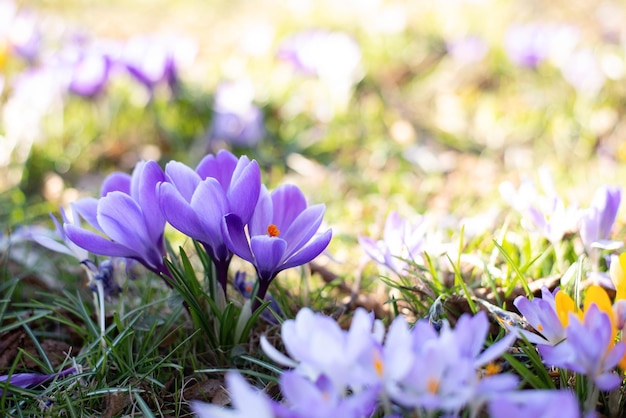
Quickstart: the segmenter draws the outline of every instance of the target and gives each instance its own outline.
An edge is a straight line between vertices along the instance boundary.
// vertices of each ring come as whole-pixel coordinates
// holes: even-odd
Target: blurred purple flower
[[[32,62],[37,58],[41,48],[41,32],[38,26],[37,16],[34,11],[27,9],[16,10],[8,31],[8,40],[12,50],[27,61]]]
[[[250,386],[242,376],[237,372],[229,372],[226,376],[227,387],[229,391],[232,405],[235,408],[231,410],[226,409],[221,406],[192,400],[191,407],[194,413],[200,418],[247,418],[251,417],[266,418],[275,418],[279,409],[279,405],[273,401],[263,392]]]
[[[85,97],[93,97],[103,92],[109,79],[109,75],[112,64],[107,56],[95,51],[87,51],[82,54],[73,65],[71,80],[69,86],[70,92]]]
[[[343,388],[335,386],[332,381],[324,375],[319,376],[315,381],[311,381],[295,371],[289,371],[282,374],[280,378],[280,384],[281,392],[286,399],[289,410],[289,416],[296,418],[310,418],[329,417],[362,418],[370,417],[376,408],[379,391],[378,387],[374,386],[352,394],[347,394]]]
[[[105,297],[109,298],[117,296],[123,290],[115,280],[113,264],[111,260],[105,260],[97,266],[92,260],[85,260],[81,263],[90,271],[90,282],[88,286],[91,291],[97,293],[99,292],[99,287],[101,286],[103,294]]]
[[[303,307],[298,313],[295,319],[285,321],[280,331],[288,356],[284,355],[271,345],[263,335],[261,339],[261,346],[266,355],[278,364],[293,368],[311,381],[316,381],[320,376],[324,376],[332,382],[333,386],[339,390],[350,388],[354,392],[378,385],[380,381],[380,357],[374,355],[380,348],[384,334],[384,325],[362,309],[358,309],[355,313],[349,331],[342,330],[334,319],[315,312]]]
[[[239,218],[244,225],[248,223],[253,214],[260,193],[261,185],[260,169],[257,162],[244,156],[238,159],[230,152],[224,150],[215,155],[208,155],[199,164],[196,171],[179,162],[171,162],[166,165],[165,173],[167,181],[160,183],[157,187],[158,203],[167,221],[175,228],[201,243],[216,266],[218,280],[226,295],[228,269],[232,256],[222,230],[222,222],[225,215],[230,214]]]
[[[453,58],[461,63],[472,63],[481,61],[487,54],[489,50],[489,46],[485,40],[482,37],[474,35],[467,36],[451,40],[446,43],[448,54]]]
[[[122,58],[125,65],[130,74],[143,84],[151,91],[156,85],[163,82],[173,86],[176,82],[177,76],[175,64],[172,51],[159,39],[147,36],[138,36],[129,40],[125,46]]]
[[[257,205],[246,229],[245,221],[235,213],[226,214],[222,227],[225,244],[233,253],[254,265],[259,279],[257,297],[263,301],[270,282],[283,270],[310,262],[326,248],[333,234],[330,229],[323,233],[318,233],[323,217],[325,209],[324,205],[320,204],[307,207],[306,199],[298,187],[294,185],[282,185],[270,193],[262,186]],[[257,299],[254,309],[260,305]]]
[[[472,411],[477,412],[485,402],[504,393],[515,389],[519,380],[512,374],[500,374],[480,373],[483,366],[491,363],[510,347],[517,337],[517,333],[511,333],[482,351],[489,328],[489,322],[486,314],[482,311],[472,317],[466,315],[462,315],[453,331],[445,321],[439,335],[426,320],[418,321],[411,332],[412,339],[410,347],[412,354],[405,363],[402,372],[399,362],[395,360],[395,374],[398,380],[386,382],[386,389],[391,399],[407,408],[422,408],[428,411],[440,410],[449,414],[458,414],[462,408],[469,406]],[[386,340],[385,349],[391,343]]]
[[[250,147],[255,145],[265,136],[264,118],[261,109],[253,103],[254,94],[251,83],[242,81],[222,83],[217,89],[215,96],[214,111],[209,134],[209,140],[221,140],[236,146],[243,146]]]
[[[531,205],[526,211],[524,221],[530,221],[531,225],[523,223],[529,229],[537,229],[551,244],[557,244],[563,239],[564,235],[575,227],[577,218],[577,210],[576,206],[570,206],[566,207],[562,199],[555,195],[541,202],[545,204],[540,207]]]
[[[561,58],[557,55],[567,54],[575,46],[578,41],[578,30],[572,26],[566,25],[539,23],[530,23],[528,24],[516,24],[509,27],[505,35],[504,46],[509,59],[516,65],[527,68],[534,69],[546,60],[553,57],[557,61]]]
[[[549,50],[549,45],[546,41],[545,36],[546,34],[544,26],[536,24],[531,24],[527,25],[515,25],[510,27],[507,31],[505,37],[505,46],[506,52],[513,63],[519,66],[534,69],[547,58]]]
[[[49,215],[55,226],[55,230],[53,231],[45,230],[44,233],[34,233],[31,238],[40,245],[52,251],[68,255],[74,257],[80,262],[88,258],[88,251],[87,251],[73,243],[67,236],[62,225],[70,222],[63,208],[60,208],[61,224],[52,213]],[[72,217],[75,222],[79,222],[78,214],[73,211],[73,215]]]
[[[158,275],[164,274],[164,280],[169,284],[170,273],[163,260],[165,253],[164,236],[165,219],[156,201],[156,185],[165,180],[164,173],[155,161],[138,162],[131,178],[121,173],[111,175],[103,182],[102,191],[104,196],[99,199],[84,198],[74,203],[73,207],[85,221],[100,233],[93,232],[71,223],[65,223],[64,228],[68,238],[79,246],[95,254],[134,259]]]
[[[178,83],[180,61],[190,60],[195,56],[196,46],[187,39],[173,37],[141,35],[131,38],[126,44],[120,58],[130,74],[152,92],[157,85],[164,82],[174,91]]]
[[[580,235],[586,250],[588,254],[591,254],[593,248],[618,249],[623,243],[609,240],[612,228],[618,212],[621,201],[621,189],[617,187],[604,186],[597,190],[592,201],[591,207],[583,212],[579,221],[579,225]]]
[[[525,330],[520,330],[521,334],[531,343],[538,344],[556,345],[565,339],[566,335],[566,331],[559,318],[556,310],[555,297],[560,288],[555,289],[552,294],[547,287],[543,286],[541,290],[542,294],[542,298],[534,298],[530,300],[524,296],[518,296],[514,301],[514,305],[535,330],[541,335]]]
[[[322,78],[336,78],[349,82],[353,82],[357,72],[361,57],[360,47],[353,38],[344,33],[318,29],[310,29],[298,33],[284,40],[277,52],[277,57],[292,64],[297,70],[305,74]]]
[[[10,375],[6,375],[0,376],[0,386],[2,386],[7,383],[13,386],[24,388],[32,388],[55,378],[62,378],[68,375],[77,373],[77,367],[70,367],[57,373],[48,374],[30,373],[17,373]],[[0,396],[3,396],[3,389],[0,388]]]
[[[369,237],[359,236],[358,239],[360,245],[373,260],[380,265],[387,267],[399,275],[404,274],[408,264],[405,260],[417,262],[421,261],[421,257],[425,244],[425,221],[423,217],[418,217],[416,223],[412,224],[407,220],[401,217],[397,212],[393,211],[388,216],[385,223],[383,239],[377,241]]]
[[[493,418],[550,418],[554,417],[567,418],[581,418],[581,413],[577,398],[571,390],[521,390],[503,394],[495,398],[489,402],[488,407],[489,416]]]
[[[576,315],[569,313],[569,323],[566,329],[566,340],[555,346],[541,345],[537,347],[546,365],[564,368],[587,376],[600,390],[605,391],[611,390],[619,386],[621,382],[620,376],[613,371],[625,353],[626,347],[623,342],[619,342],[612,346],[613,341],[612,324],[608,315],[600,310],[594,302],[586,311],[584,317],[584,322],[580,321]]]

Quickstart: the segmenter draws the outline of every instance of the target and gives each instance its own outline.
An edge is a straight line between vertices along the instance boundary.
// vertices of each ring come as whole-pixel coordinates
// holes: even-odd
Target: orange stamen
[[[432,394],[434,394],[438,392],[439,385],[439,381],[433,378],[430,378],[427,383],[427,391]]]
[[[375,351],[374,352],[374,367],[376,372],[379,377],[383,377],[383,362],[380,354],[377,350]]]
[[[280,231],[276,225],[272,224],[270,224],[267,229],[267,234],[271,237],[275,237],[279,236],[280,232]]]
[[[502,366],[494,362],[490,362],[492,363],[488,363],[485,367],[485,374],[488,376],[494,375],[500,373],[502,370]]]

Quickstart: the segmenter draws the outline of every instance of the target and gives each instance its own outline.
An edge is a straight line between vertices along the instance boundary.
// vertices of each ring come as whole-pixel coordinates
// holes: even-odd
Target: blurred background
[[[287,181],[300,185],[312,203],[327,204],[326,223],[335,230],[331,251],[337,261],[346,263],[359,234],[379,236],[387,214],[393,209],[407,215],[430,212],[442,226],[471,221],[472,228],[485,230],[499,221],[493,210],[505,206],[497,189],[503,180],[537,179],[539,167],[547,168],[569,201],[588,201],[598,184],[624,184],[626,152],[626,6],[619,1],[385,0],[242,0],[22,1],[0,0],[0,224],[6,233],[17,226],[47,220],[47,214],[84,195],[97,195],[102,178],[115,169],[129,172],[140,159],[177,160],[193,166],[206,154],[225,147],[260,161],[268,188]]]

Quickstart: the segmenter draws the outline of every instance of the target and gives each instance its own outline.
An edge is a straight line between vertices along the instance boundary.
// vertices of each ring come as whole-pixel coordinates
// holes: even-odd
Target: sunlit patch
[[[267,234],[271,237],[275,237],[279,236],[280,232],[280,231],[276,225],[274,224],[270,224],[267,229]]]

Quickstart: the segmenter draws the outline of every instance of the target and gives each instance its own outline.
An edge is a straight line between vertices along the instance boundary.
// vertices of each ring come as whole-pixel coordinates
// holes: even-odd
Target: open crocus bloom
[[[260,169],[257,162],[244,156],[238,159],[232,154],[226,151],[221,151],[215,156],[211,155],[204,158],[195,171],[180,162],[168,162],[165,171],[167,181],[159,184],[157,190],[159,204],[167,221],[175,228],[201,243],[216,266],[218,280],[226,293],[227,271],[233,254],[225,244],[222,229],[222,219],[227,214],[235,214],[245,223],[250,220],[259,196],[261,185]]]
[[[560,290],[557,288],[552,294],[546,286],[541,288],[542,294],[542,298],[535,298],[530,300],[524,296],[518,296],[514,302],[515,306],[531,325],[540,335],[524,330],[519,330],[531,343],[538,344],[556,345],[565,338],[565,328],[559,318],[555,297]]]
[[[579,222],[580,235],[587,253],[590,254],[593,248],[616,249],[621,247],[624,243],[609,240],[611,232],[621,201],[621,189],[614,187],[604,186],[597,190],[590,208],[586,209],[581,216]]]
[[[405,259],[413,261],[419,261],[425,244],[425,223],[423,217],[419,217],[415,225],[411,224],[408,220],[404,219],[396,212],[391,212],[387,218],[385,225],[383,239],[377,241],[369,237],[358,237],[359,243],[364,250],[374,261],[380,265],[386,266],[399,275],[404,274],[408,264]]]
[[[85,229],[76,224],[65,222],[64,229],[67,237],[78,246],[94,254],[116,257],[122,257],[136,260],[155,273],[170,276],[163,260],[165,250],[163,234],[165,225],[165,219],[158,205],[153,204],[156,200],[156,184],[165,180],[164,173],[155,161],[138,163],[130,180],[126,175],[116,174],[105,180],[102,187],[103,195],[100,199],[84,198],[74,203],[73,208],[96,232]]]
[[[246,226],[241,217],[234,213],[226,214],[222,225],[225,244],[232,252],[255,266],[259,281],[258,297],[262,300],[271,281],[283,270],[310,262],[326,248],[332,236],[330,229],[322,233],[317,233],[322,222],[325,209],[324,205],[307,206],[305,197],[297,186],[286,184],[270,193],[262,186],[258,202],[246,230]]]

